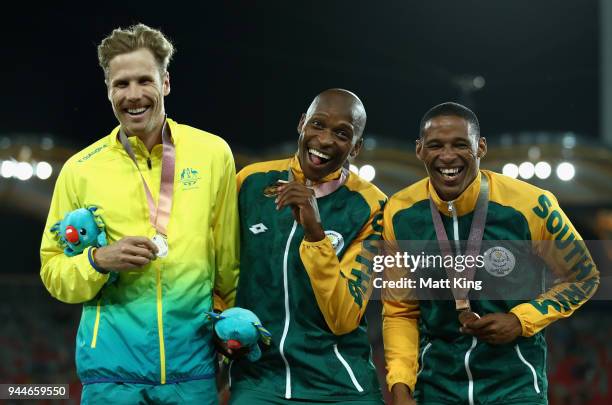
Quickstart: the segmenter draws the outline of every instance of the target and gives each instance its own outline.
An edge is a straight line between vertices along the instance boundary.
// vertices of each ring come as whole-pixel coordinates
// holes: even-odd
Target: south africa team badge
[[[490,248],[484,252],[484,266],[486,271],[494,277],[503,277],[512,272],[515,266],[516,262],[514,255],[507,248],[499,246]]]
[[[338,255],[344,246],[344,240],[343,236],[339,233],[335,231],[331,230],[326,230],[325,233],[326,236],[330,241],[336,253],[336,255]]]

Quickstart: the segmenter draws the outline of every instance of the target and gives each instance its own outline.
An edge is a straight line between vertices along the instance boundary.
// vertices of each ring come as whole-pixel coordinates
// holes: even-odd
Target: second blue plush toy
[[[261,356],[261,350],[257,343],[261,339],[264,344],[270,345],[271,333],[263,327],[258,317],[252,311],[239,307],[235,307],[225,310],[220,314],[212,312],[207,312],[207,314],[214,322],[214,328],[217,336],[227,344],[227,347],[234,350],[246,347],[250,349],[247,355],[248,360],[253,362],[258,360]]]

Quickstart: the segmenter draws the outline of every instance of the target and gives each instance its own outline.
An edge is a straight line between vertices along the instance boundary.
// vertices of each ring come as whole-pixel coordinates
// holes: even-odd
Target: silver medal
[[[158,233],[152,238],[152,242],[156,245],[158,249],[157,256],[158,257],[162,258],[167,256],[168,254],[169,248],[167,240],[164,236]]]

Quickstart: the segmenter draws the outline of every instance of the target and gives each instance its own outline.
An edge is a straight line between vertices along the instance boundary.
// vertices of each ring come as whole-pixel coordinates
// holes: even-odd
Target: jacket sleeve
[[[386,381],[390,392],[394,384],[401,383],[406,384],[413,393],[417,378],[419,342],[419,333],[418,324],[420,315],[419,302],[403,289],[385,288],[382,292],[382,298],[383,310],[382,314],[384,351],[387,368]],[[398,250],[392,222],[393,213],[389,204],[385,210],[383,238],[385,242],[385,254],[392,254]],[[389,281],[398,280],[404,275],[404,269],[389,268],[384,270],[384,278]]]
[[[372,241],[381,240],[382,224],[382,211],[385,201],[383,200],[372,210],[369,218],[357,236],[347,248],[340,261],[328,237],[316,242],[302,241],[300,247],[300,256],[309,277],[317,303],[332,333],[340,335],[349,333],[358,327],[365,310],[372,291],[372,261],[374,249],[371,245]]]
[[[383,300],[383,337],[385,358],[387,366],[387,375],[386,379],[389,391],[397,383],[406,384],[413,393],[417,378],[419,341],[418,321],[420,314],[418,301],[396,300]]]
[[[534,250],[546,263],[556,276],[559,281],[548,290],[533,300],[527,303],[520,304],[511,310],[520,320],[522,327],[522,335],[527,337],[535,334],[557,319],[568,317],[594,294],[599,284],[599,273],[583,240],[559,206],[558,202],[551,193],[546,192],[538,197],[538,205],[533,210],[535,225],[532,237]]]
[[[54,234],[50,229],[56,222],[61,221],[64,215],[73,210],[81,207],[78,200],[78,195],[74,186],[73,175],[70,166],[65,165],[58,177],[55,187],[47,220],[43,234],[40,251],[41,261],[41,278],[45,286],[52,296],[61,301],[68,303],[81,303],[93,299],[109,278],[108,274],[99,273],[89,263],[88,254],[91,248],[87,248],[82,254],[71,257],[65,255]]]
[[[229,146],[225,143],[223,172],[219,173],[220,179],[215,206],[213,225],[213,232],[215,255],[215,292],[225,305],[219,305],[220,308],[234,306],[239,270],[239,231],[236,183],[236,176],[234,160]]]

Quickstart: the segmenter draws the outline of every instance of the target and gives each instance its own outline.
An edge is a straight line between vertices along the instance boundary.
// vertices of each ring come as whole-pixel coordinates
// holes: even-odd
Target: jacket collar
[[[457,198],[452,201],[445,201],[440,198],[431,182],[430,178],[428,182],[428,189],[431,197],[439,211],[448,216],[452,216],[452,211],[448,209],[451,203],[459,216],[472,212],[475,208],[480,190],[481,176],[485,174],[480,171],[476,177],[468,187]]]
[[[135,136],[129,136],[128,139],[136,155],[148,156],[150,155],[144,144],[141,139]],[[116,148],[123,150],[123,146],[119,138],[120,125],[117,125],[111,132],[109,136],[109,147]],[[178,130],[178,124],[170,118],[166,118],[166,121],[169,127],[171,140],[176,146]],[[151,152],[151,155],[158,154],[161,156],[163,146],[161,143],[154,146]],[[155,152],[159,149],[159,153]]]

